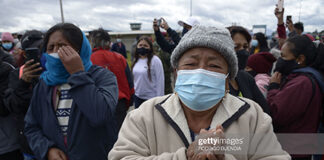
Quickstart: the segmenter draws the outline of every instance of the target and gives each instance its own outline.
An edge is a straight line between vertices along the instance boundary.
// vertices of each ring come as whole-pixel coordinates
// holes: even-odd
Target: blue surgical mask
[[[13,45],[12,43],[3,43],[2,46],[6,51],[7,49],[7,51],[11,49]]]
[[[252,48],[253,47],[257,47],[258,45],[258,41],[254,39],[251,41]]]
[[[175,86],[175,90],[179,97],[182,102],[188,107],[192,110],[197,111],[205,111],[210,109],[220,102],[225,95],[225,86],[227,75],[202,69],[197,69],[193,70],[179,70],[177,73],[177,78]]]

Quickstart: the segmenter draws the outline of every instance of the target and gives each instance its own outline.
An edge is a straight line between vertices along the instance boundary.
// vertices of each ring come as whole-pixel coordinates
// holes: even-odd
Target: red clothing
[[[110,70],[110,71],[114,73],[117,78],[117,80],[119,91],[119,95],[118,100],[120,100],[124,98],[128,101],[128,105],[129,105],[131,98],[131,97],[134,93],[134,91],[132,79],[131,74],[127,74],[129,69],[128,65],[126,60],[122,55],[115,52],[112,52],[108,50],[100,49],[95,49],[97,48],[93,49],[93,53],[91,56],[91,60],[93,64],[97,65]]]
[[[267,98],[268,103],[272,114],[273,122],[274,129],[276,133],[316,133],[319,125],[320,119],[322,101],[322,97],[319,85],[315,82],[315,93],[313,97],[313,92],[312,81],[306,75],[293,73],[287,76],[286,82],[278,89],[272,89],[268,91]]]
[[[279,38],[284,39],[286,39],[286,29],[284,25],[284,24],[279,25],[278,23],[277,31]]]

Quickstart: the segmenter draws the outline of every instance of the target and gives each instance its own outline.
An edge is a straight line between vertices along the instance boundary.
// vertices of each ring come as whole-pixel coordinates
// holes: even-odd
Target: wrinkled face
[[[151,49],[149,43],[144,40],[142,40],[137,44],[137,48],[142,48]]]
[[[243,49],[247,51],[249,50],[249,43],[248,43],[246,38],[242,35],[244,34],[238,33],[237,33],[233,36],[233,40],[235,45],[235,50],[236,52],[240,50],[244,50]]]
[[[208,48],[202,48],[198,47],[200,48],[194,48],[189,50],[185,52],[181,58],[180,57],[177,69],[180,70],[185,70],[204,69],[209,71],[218,72],[224,74],[228,74],[229,71],[227,62],[226,61],[222,55],[218,52],[212,49]]]
[[[48,54],[55,53],[57,53],[60,47],[65,46],[71,46],[73,49],[73,46],[66,40],[61,31],[56,31],[54,32],[50,35],[49,40],[47,44],[46,51]],[[75,47],[74,49],[76,50]]]

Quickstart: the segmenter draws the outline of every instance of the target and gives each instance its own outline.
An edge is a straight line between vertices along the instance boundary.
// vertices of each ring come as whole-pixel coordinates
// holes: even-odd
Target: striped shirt
[[[63,84],[58,87],[58,97],[57,95],[58,100],[56,114],[59,124],[62,130],[64,136],[68,135],[67,134],[68,124],[71,110],[72,104],[73,101],[71,96],[69,93],[69,91],[71,87],[69,84]]]

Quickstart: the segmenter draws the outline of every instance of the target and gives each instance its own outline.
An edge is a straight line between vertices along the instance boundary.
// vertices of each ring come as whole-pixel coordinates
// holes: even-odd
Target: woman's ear
[[[225,82],[225,90],[228,91],[229,89],[229,84],[230,80],[228,75]]]
[[[175,67],[173,70],[174,76],[175,81],[177,77],[177,69]]]
[[[299,65],[306,65],[306,59],[305,55],[301,54],[301,56],[300,54],[296,60]]]

